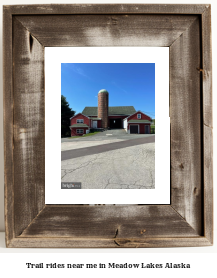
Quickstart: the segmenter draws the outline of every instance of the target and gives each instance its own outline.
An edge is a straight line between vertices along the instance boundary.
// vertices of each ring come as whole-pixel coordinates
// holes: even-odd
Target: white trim
[[[76,133],[79,134],[84,134],[84,130],[85,129],[76,129]],[[78,133],[77,130],[82,130],[83,132],[83,133]]]
[[[148,116],[150,118],[152,117],[150,117],[144,113],[141,111],[139,110],[137,111],[133,114],[132,114],[125,118],[126,119],[127,119],[132,116],[139,112],[146,116]]]
[[[125,120],[127,119],[123,120],[123,128],[127,129],[127,120]]]
[[[137,119],[141,119],[141,112],[140,115],[138,112],[137,117]],[[140,117],[138,117],[139,115]]]
[[[78,124],[79,123],[84,123],[84,119],[76,119],[76,123]],[[83,122],[78,122],[78,121],[82,121]]]
[[[130,131],[130,127],[131,125],[135,125],[137,124],[129,124],[129,134],[131,134]],[[137,127],[138,125],[138,134],[140,134],[140,129],[138,124]],[[133,132],[133,134],[134,134],[134,133]]]
[[[70,118],[70,120],[80,114],[83,116],[88,118],[89,120],[89,117],[85,115],[81,114],[83,113],[79,113]]]

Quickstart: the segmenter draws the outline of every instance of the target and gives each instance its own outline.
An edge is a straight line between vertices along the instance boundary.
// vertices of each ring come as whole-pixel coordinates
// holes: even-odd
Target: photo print
[[[61,63],[61,184],[63,189],[70,187],[77,189],[76,183],[80,183],[80,189],[155,189],[155,63],[91,63],[87,64]]]
[[[170,129],[169,106],[169,48],[129,47],[45,47],[45,193],[45,204],[170,204]]]

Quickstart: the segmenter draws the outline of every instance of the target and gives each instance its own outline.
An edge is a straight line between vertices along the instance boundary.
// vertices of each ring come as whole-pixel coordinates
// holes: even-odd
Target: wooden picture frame
[[[80,247],[159,247],[204,246],[213,245],[213,183],[212,174],[213,170],[212,129],[212,76],[211,53],[211,5],[165,5],[133,4],[104,4],[54,5],[30,5],[4,6],[4,145],[5,167],[5,203],[6,247],[59,247],[63,248]],[[171,205],[166,205],[45,205],[44,199],[45,181],[45,154],[44,67],[44,50],[45,46],[82,46],[86,47],[97,46],[157,46],[170,48],[170,107],[171,129]],[[89,38],[84,32],[89,27]]]

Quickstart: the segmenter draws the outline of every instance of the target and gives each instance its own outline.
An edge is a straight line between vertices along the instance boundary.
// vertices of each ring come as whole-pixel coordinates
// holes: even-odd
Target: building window
[[[137,118],[140,119],[141,119],[141,114],[137,114]]]
[[[84,130],[82,129],[77,129],[76,132],[78,134],[83,134],[84,132]]]
[[[84,120],[82,119],[77,119],[77,123],[84,123]]]

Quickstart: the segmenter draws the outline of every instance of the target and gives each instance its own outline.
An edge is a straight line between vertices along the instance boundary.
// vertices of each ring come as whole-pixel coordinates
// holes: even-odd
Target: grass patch
[[[93,132],[86,134],[85,134],[81,136],[74,136],[69,138],[69,139],[80,138],[91,136],[95,135],[96,134],[100,132],[98,131],[94,132]]]

